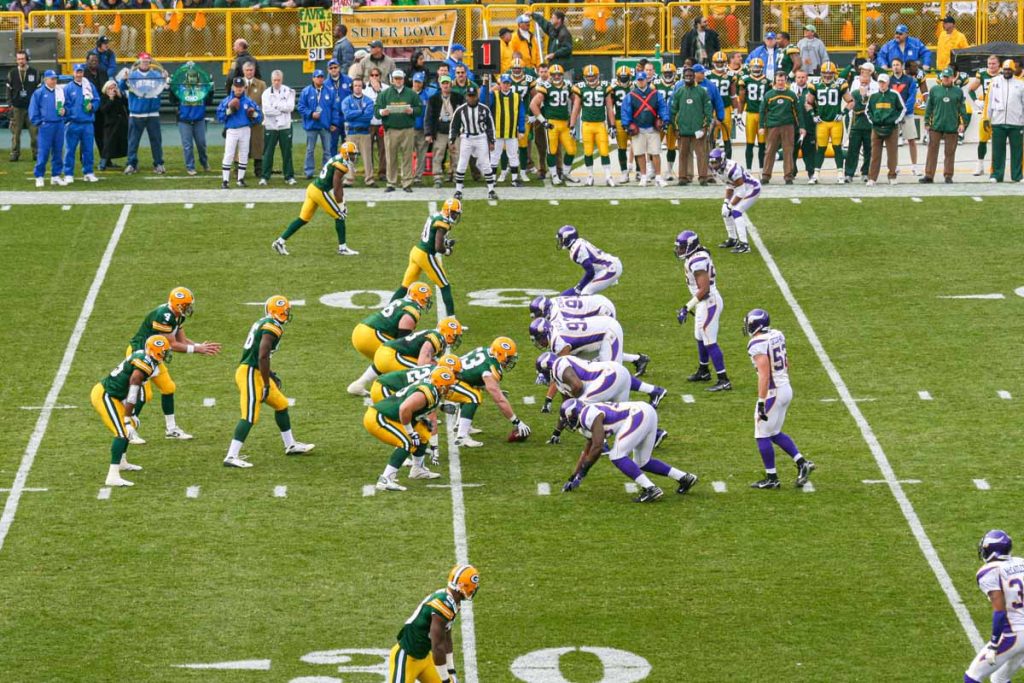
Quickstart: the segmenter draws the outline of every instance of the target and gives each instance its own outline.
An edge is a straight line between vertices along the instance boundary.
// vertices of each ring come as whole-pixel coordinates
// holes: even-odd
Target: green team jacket
[[[760,110],[760,126],[765,129],[785,126],[800,126],[800,120],[797,97],[790,89],[778,89],[772,88],[767,91],[762,100]]]
[[[422,112],[422,104],[418,94],[410,87],[404,86],[400,93],[396,87],[385,88],[378,97],[375,104],[375,114],[381,118],[384,128],[397,130],[413,128],[415,120]],[[380,116],[382,110],[393,104],[405,104],[412,108],[412,114],[392,113],[386,116]]]
[[[956,86],[946,87],[940,84],[930,89],[928,93],[928,100],[924,117],[925,126],[938,133],[957,133],[959,125],[967,123],[970,119],[966,111],[965,99],[962,89]]]
[[[866,114],[866,109],[867,101],[864,100],[858,87],[850,87],[850,92],[854,105],[852,110],[850,131],[865,131],[869,132],[871,129],[871,123]]]
[[[867,104],[866,113],[873,129],[880,137],[886,137],[892,133],[898,122],[904,117],[905,109],[901,96],[891,89],[884,92],[879,91],[870,96]]]
[[[713,112],[710,97],[703,86],[696,84],[692,86],[684,85],[676,89],[671,98],[670,105],[670,119],[675,126],[680,136],[692,136],[700,129],[708,130],[713,123]]]

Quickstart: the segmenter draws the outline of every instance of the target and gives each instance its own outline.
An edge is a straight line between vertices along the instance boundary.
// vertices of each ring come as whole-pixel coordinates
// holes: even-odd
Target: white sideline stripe
[[[245,204],[245,208],[248,209],[253,209],[255,206],[255,204],[251,202]]]
[[[809,319],[796,299],[774,259],[762,240],[757,228],[751,225],[748,230],[761,256],[798,321],[803,331],[852,417],[855,421],[883,476],[899,506],[927,561],[969,640],[976,650],[984,646],[984,641],[923,526],[912,504],[906,494],[873,430],[853,398],[846,384],[825,350]]]
[[[624,482],[624,488],[626,492],[631,494],[639,492],[639,486],[634,482]]]
[[[199,497],[200,491],[200,486],[190,486],[186,488],[186,497],[191,499],[195,499]]]
[[[802,488],[804,493],[811,493],[815,492],[815,489],[813,483],[809,481],[807,481]]]
[[[918,395],[920,399],[926,401],[930,401],[934,399],[932,397],[929,391],[918,391]]]
[[[76,409],[78,406],[67,404],[58,405],[52,406],[52,410],[59,410]],[[20,409],[25,410],[42,410],[46,406],[21,406]]]
[[[2,205],[4,206],[0,207],[0,211],[10,211],[11,207],[11,205]]]
[[[204,398],[203,401],[203,406],[206,407],[214,407],[216,404],[216,399],[211,397],[212,398]]]
[[[974,484],[978,490],[986,491],[991,489],[990,484],[984,479],[973,479]]]
[[[49,488],[31,488],[27,487],[23,489],[23,492],[48,492]],[[0,492],[10,492],[11,489],[4,488],[0,488]]]
[[[858,197],[851,197],[851,201],[854,203],[858,204],[862,203],[862,199]]]
[[[532,405],[536,403],[536,400],[534,396],[524,396],[522,400],[524,404],[528,405]]]
[[[184,206],[185,209],[192,209],[194,205],[191,203],[185,203]]]
[[[976,202],[981,202],[983,201],[982,197],[978,196],[974,196],[973,195],[972,200]]]
[[[71,209],[71,205],[62,205],[62,207],[61,207],[63,211],[70,211]]]
[[[870,480],[864,479],[862,483],[871,485],[878,484],[890,484],[890,481],[884,479],[882,480]],[[919,484],[923,481],[919,479],[905,479],[903,480],[895,480],[896,483],[901,484]]]
[[[997,393],[998,397],[1005,400],[1011,400],[1012,397],[1009,391],[1003,390],[998,390]]]
[[[712,481],[712,487],[713,491],[717,493],[725,493],[727,490],[727,484],[723,481]]]
[[[98,492],[97,497],[98,500],[109,500],[111,493],[111,487],[101,487]]]
[[[691,404],[695,402],[695,399],[693,395],[687,394],[683,394],[682,397],[683,402],[686,403]]]
[[[619,200],[610,200],[609,203],[613,206],[618,206],[619,204]]]
[[[287,497],[287,486],[281,485],[274,487],[273,494],[274,498],[283,498]]]
[[[988,294],[953,295],[938,296],[938,298],[943,299],[979,300],[1000,300],[1005,299],[1005,295],[1001,293],[992,293]]]
[[[113,257],[114,252],[124,231],[132,205],[127,203],[121,211],[71,334],[63,356],[27,446],[25,450],[0,519],[0,552],[13,522],[27,478],[46,431],[55,405],[68,375]]]
[[[542,496],[548,496],[551,492],[551,488],[549,483],[545,482],[537,483],[537,495]]]
[[[364,485],[362,488],[362,493],[363,497],[367,497],[374,496],[376,492],[376,486],[371,484],[372,485]]]
[[[916,203],[920,203],[923,202],[922,198],[918,197],[911,197],[912,202]]]
[[[794,197],[790,199],[793,204],[801,204],[801,200],[799,198],[795,197]]]
[[[858,402],[873,402],[878,399],[868,397],[866,398],[855,398],[851,400]],[[840,401],[840,399],[829,397],[831,398],[824,398],[820,399],[820,402],[827,403],[832,403]]]

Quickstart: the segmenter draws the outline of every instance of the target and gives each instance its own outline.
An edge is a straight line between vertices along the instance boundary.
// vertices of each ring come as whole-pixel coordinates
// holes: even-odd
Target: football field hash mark
[[[609,203],[613,206],[618,206],[619,204],[619,200],[610,200]]]
[[[200,486],[190,486],[186,488],[186,497],[191,499],[195,499],[199,497],[200,493]]]
[[[111,487],[101,487],[98,492],[97,497],[98,500],[109,500],[111,493]]]
[[[2,205],[4,206],[0,207],[0,211],[10,211],[11,207],[11,205]]]
[[[898,479],[889,460],[872,428],[864,416],[835,365],[830,358],[817,334],[755,226],[750,225],[748,232],[784,298],[791,309],[811,346],[861,433],[883,477],[882,483],[887,484],[919,545],[921,551],[935,576],[971,645],[978,649],[984,645],[984,641],[949,574],[942,562],[917,513],[903,488],[904,481]]]
[[[524,396],[522,400],[524,404],[528,405],[532,405],[536,403],[536,401],[535,397],[531,396]]]
[[[49,488],[31,488],[27,487],[21,490],[26,493],[37,492],[48,492]],[[6,493],[12,490],[8,488],[0,488],[0,492]]]
[[[261,671],[269,671],[271,668],[272,660],[267,659],[265,660],[247,660],[212,663],[200,663],[175,665],[175,668],[179,668],[199,670],[238,670]]]
[[[184,205],[184,209],[192,209],[194,205],[191,203],[185,203]]]
[[[695,399],[693,395],[687,394],[683,394],[682,397],[683,402],[689,404],[695,403]]]
[[[373,208],[376,206],[376,202],[372,201],[367,201],[366,203],[366,207],[369,208]]]
[[[1000,390],[996,392],[1000,399],[1007,400],[1011,400],[1012,398],[1011,393],[1005,390]]]
[[[852,202],[858,204],[862,203],[862,199],[858,197],[852,197],[850,198]]]
[[[20,463],[0,518],[0,552],[12,524],[30,471],[39,448],[46,433],[56,402],[65,383],[107,273],[115,250],[124,231],[132,205],[127,203],[122,209],[109,240],[70,336],[64,353]]]
[[[713,491],[717,493],[723,493],[727,492],[727,484],[723,481],[712,481],[712,487]]]
[[[62,207],[61,207],[63,211],[70,211],[71,209],[71,205],[62,205]]]
[[[549,200],[549,204],[553,206],[557,206],[559,205],[559,201],[554,199],[550,199],[552,200]]]
[[[916,203],[920,203],[923,202],[922,198],[918,197],[911,197],[912,202]]]
[[[927,391],[918,391],[918,395],[920,399],[925,401],[929,401],[933,400],[931,394]]]
[[[625,492],[631,494],[638,493],[639,489],[638,485],[634,482],[625,482],[624,485]]]
[[[363,497],[370,497],[375,495],[376,491],[376,486],[371,484],[372,485],[364,485],[362,488],[362,493]]]
[[[255,206],[255,204],[251,202],[245,204],[245,208],[248,209],[253,209]]]
[[[984,479],[973,479],[973,483],[978,490],[987,491],[991,489],[990,484]]]
[[[273,494],[274,498],[283,498],[287,497],[287,486],[280,485],[274,487]]]
[[[293,407],[296,403],[296,399],[292,398],[288,398],[287,401],[289,407]]]
[[[982,197],[978,196],[974,196],[973,195],[972,200],[976,202],[981,202],[983,201]]]
[[[203,406],[208,408],[216,405],[216,398],[203,398]]]
[[[670,202],[670,204],[674,205],[678,205],[680,204],[680,200],[676,199],[671,199]]]
[[[790,199],[793,204],[801,204],[801,200],[799,198],[795,197],[794,197]]]
[[[542,482],[537,484],[537,495],[542,496],[546,496],[550,495],[551,491],[550,483]]]

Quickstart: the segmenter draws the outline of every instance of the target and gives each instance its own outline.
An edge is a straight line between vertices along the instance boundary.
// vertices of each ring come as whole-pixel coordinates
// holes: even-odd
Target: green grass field
[[[502,385],[536,434],[524,445],[504,441],[510,427],[488,400],[476,418],[485,447],[460,452],[468,554],[483,576],[473,612],[476,680],[591,683],[698,681],[957,681],[975,652],[887,484],[871,451],[761,257],[713,251],[725,307],[720,339],[735,390],[713,396],[684,380],[697,362],[691,326],[679,327],[674,311],[689,298],[671,243],[679,230],[701,225],[708,244],[723,238],[718,201],[595,201],[467,203],[450,267],[459,318],[470,327],[462,352],[506,334],[519,342],[521,360]],[[335,257],[333,229],[322,215],[290,241],[288,259],[273,254],[269,243],[298,210],[296,205],[132,206],[0,553],[0,681],[381,682],[380,656],[423,595],[442,586],[454,558],[452,491],[413,481],[407,493],[365,495],[391,451],[362,430],[363,403],[343,391],[365,364],[349,343],[352,327],[370,311],[323,305],[325,294],[396,288],[427,210],[427,202],[349,205],[349,241],[359,258]],[[1021,244],[1013,235],[1024,199],[925,198],[761,202],[752,220],[900,479],[927,535],[983,638],[989,633],[989,609],[974,583],[976,541],[991,527],[1020,536],[1019,423],[1024,387]],[[616,302],[629,347],[652,355],[648,377],[672,391],[659,413],[670,434],[658,456],[702,478],[692,493],[647,506],[632,504],[619,471],[600,461],[577,493],[559,493],[583,442],[577,434],[545,446],[553,418],[540,414],[526,308],[472,305],[471,293],[494,289],[565,289],[579,274],[554,244],[554,229],[567,222],[625,263],[621,284],[606,293]],[[0,385],[0,487],[11,487],[122,206],[14,206],[0,216],[4,325],[0,332],[0,357],[8,375]],[[145,408],[141,431],[150,443],[129,449],[136,485],[98,500],[109,457],[109,435],[89,404],[89,390],[118,363],[141,318],[177,284],[191,287],[198,298],[188,334],[225,343],[221,357],[177,356],[172,365],[179,423],[195,441],[165,441],[158,401]],[[762,469],[751,431],[756,383],[741,334],[742,315],[755,305],[767,308],[788,339],[795,398],[785,429],[818,465],[812,493],[792,488],[792,467],[780,452],[781,491],[752,491]],[[253,429],[245,450],[256,467],[238,471],[220,466],[240,410],[233,375],[249,325],[261,314],[255,303],[277,292],[302,301],[272,363],[283,380],[297,438],[318,444],[310,457],[286,458],[269,411]],[[269,659],[269,670],[187,670],[176,665]],[[939,296],[1002,293],[999,300],[955,300]],[[371,306],[378,297],[360,293],[352,301]],[[457,624],[456,650],[462,666],[462,628]],[[513,304],[529,297],[507,290]]]

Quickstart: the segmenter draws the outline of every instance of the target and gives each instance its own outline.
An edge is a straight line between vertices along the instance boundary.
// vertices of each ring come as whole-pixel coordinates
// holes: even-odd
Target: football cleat
[[[513,178],[512,182],[511,183],[512,187],[519,188],[523,187],[523,182],[518,178]]]
[[[141,466],[129,463],[123,455],[118,467],[119,471],[140,471],[144,468]]]
[[[606,176],[605,182],[606,186],[611,187],[616,187],[617,184],[614,180],[609,174],[608,176]]]
[[[222,189],[230,189],[229,182],[225,180],[226,181],[222,181],[221,186]]]
[[[128,487],[133,486],[133,482],[123,479],[120,474],[120,471],[117,465],[111,465],[108,471],[108,474],[105,481],[105,486],[118,487]]]
[[[802,464],[798,468],[798,475],[796,481],[796,486],[801,489],[807,482],[811,474],[816,468],[815,464],[812,461],[805,459]]]
[[[718,245],[719,248],[731,249],[736,246],[737,246],[738,242],[736,239],[730,237],[730,238],[723,242]]]
[[[266,179],[262,178],[261,177],[258,183],[259,186],[265,186],[268,184]]]
[[[136,166],[129,165],[124,168],[123,174],[128,175],[132,175],[138,172],[137,171]],[[226,180],[225,183],[226,186]]]
[[[639,358],[634,362],[635,370],[635,376],[639,377],[645,374],[647,367],[650,362],[650,357],[644,354],[639,354]]]
[[[812,176],[808,181],[809,186],[810,185],[815,185],[819,182],[817,176]]]
[[[247,186],[246,182],[242,179],[240,179],[236,181],[236,185],[241,188],[243,188],[247,187]]]
[[[703,382],[710,381],[711,377],[710,371],[708,370],[707,366],[701,365],[696,372],[687,377],[687,381],[692,382]]]
[[[413,465],[409,474],[409,479],[436,479],[442,476],[438,473],[430,470],[424,466]]]
[[[667,431],[659,428],[656,431],[655,441],[654,442],[653,449],[658,449],[668,435]]]
[[[241,455],[235,456],[229,456],[224,459],[223,464],[225,467],[246,468],[250,468],[254,465],[246,460],[247,456]]]
[[[315,444],[309,444],[296,441],[285,449],[285,455],[299,455],[307,453],[311,451],[315,448]]]
[[[593,187],[595,182],[593,176],[589,176],[584,179],[583,185],[587,187]]]
[[[552,173],[551,178],[551,183],[554,187],[562,184],[562,180],[560,176],[556,173]]]
[[[628,184],[630,181],[630,177],[628,171],[627,172],[623,172],[620,176],[619,181],[620,184]]]
[[[375,486],[378,491],[406,491],[407,488],[399,484],[395,477],[388,478],[380,476]]]
[[[731,253],[738,254],[748,253],[751,251],[748,243],[744,242],[737,242],[735,246],[730,250]]]
[[[471,435],[479,434],[485,431],[474,426],[471,426],[468,433]]]
[[[751,484],[749,488],[758,489],[780,489],[780,483],[776,475],[768,475],[763,479]]]
[[[644,187],[648,186],[648,180],[646,176],[639,178],[638,185],[640,187]]]
[[[455,445],[461,448],[476,448],[484,446],[483,442],[477,441],[468,435],[466,436],[457,438],[455,441]]]
[[[98,177],[93,174],[94,173],[84,174],[84,180],[87,182],[94,183],[99,181]]]
[[[141,437],[136,429],[132,428],[127,431],[128,441],[130,445],[145,445],[146,441]]]
[[[678,483],[677,494],[685,494],[696,485],[699,479],[696,475],[689,473],[685,473]]]
[[[663,490],[657,486],[643,488],[639,496],[633,498],[633,501],[637,503],[648,503],[656,501],[663,496]]]
[[[728,391],[732,389],[731,382],[728,380],[720,379],[712,386],[707,388],[706,391],[713,392]]]
[[[508,169],[503,169],[498,176],[497,181],[499,183],[501,183],[505,182],[508,176]]]
[[[369,396],[369,392],[362,383],[357,380],[347,386],[347,393],[354,396]]]
[[[666,389],[661,387],[655,387],[654,391],[651,392],[650,397],[650,403],[656,410],[662,401],[667,395],[668,393]]]
[[[487,196],[489,200],[498,200],[498,196],[495,190],[489,190]]]
[[[174,427],[174,428],[166,430],[165,435],[166,439],[183,440],[189,440],[193,439],[193,435],[186,433],[179,427]]]
[[[359,254],[359,252],[350,248],[345,245],[338,246],[337,254],[341,256],[354,256]]]

